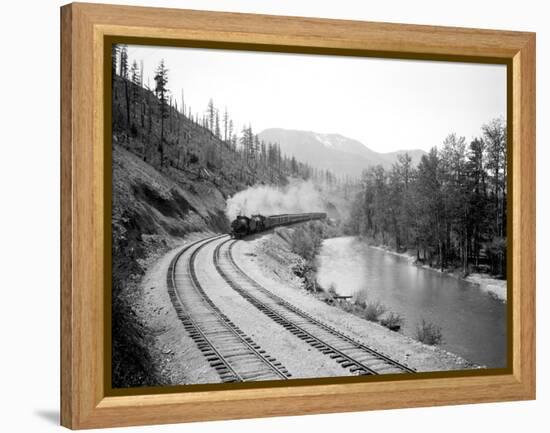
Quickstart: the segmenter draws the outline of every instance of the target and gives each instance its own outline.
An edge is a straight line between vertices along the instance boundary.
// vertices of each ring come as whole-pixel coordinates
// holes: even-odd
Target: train
[[[327,217],[326,213],[317,212],[317,213],[288,214],[264,216],[259,214],[253,215],[249,217],[242,215],[237,216],[231,224],[231,237],[238,239],[241,239],[246,236],[264,231],[274,227],[288,225],[306,221],[319,220],[323,220]]]

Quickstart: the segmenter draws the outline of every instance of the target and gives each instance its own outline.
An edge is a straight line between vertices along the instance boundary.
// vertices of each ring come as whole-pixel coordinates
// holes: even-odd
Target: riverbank
[[[449,271],[445,271],[417,262],[415,253],[409,251],[400,253],[393,250],[388,246],[384,245],[374,245],[365,241],[369,247],[380,250],[392,255],[404,258],[416,266],[453,277],[476,285],[483,291],[505,303],[507,302],[507,281],[494,278],[487,274],[479,273],[472,273],[465,277],[464,277],[457,272]]]
[[[294,274],[293,269],[302,265],[303,259],[290,251],[290,241],[293,228],[280,228],[270,233],[236,244],[235,253],[237,257],[254,257],[253,264],[249,270],[252,277],[275,293],[312,315],[346,333],[378,351],[419,371],[446,371],[478,368],[480,367],[457,355],[435,346],[426,345],[400,333],[391,331],[377,323],[371,322],[350,313],[339,302],[329,304],[323,301],[327,295],[305,290],[303,279]]]
[[[465,282],[466,281],[476,284],[480,287],[480,289],[488,293],[498,299],[506,303],[507,301],[507,281],[493,278],[486,274],[476,273],[472,273],[465,278]]]
[[[437,347],[457,354],[477,364],[495,368],[505,367],[507,350],[507,311],[506,304],[482,290],[478,286],[450,274],[438,272],[422,266],[415,266],[412,259],[391,254],[380,248],[373,248],[366,243],[353,237],[340,237],[325,240],[318,257],[317,278],[322,287],[334,287],[338,294],[352,296],[351,300],[367,301],[369,317],[380,320],[384,319],[376,313],[380,311],[397,314],[403,319],[399,332],[420,341],[427,336],[431,341],[431,334],[438,336],[439,332],[424,334],[421,330],[439,331],[442,338]]]

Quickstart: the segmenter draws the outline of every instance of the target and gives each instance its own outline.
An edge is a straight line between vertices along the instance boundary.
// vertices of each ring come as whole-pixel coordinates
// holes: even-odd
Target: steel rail
[[[278,305],[283,307],[303,319],[345,342],[398,370],[410,373],[416,373],[413,369],[392,359],[385,355],[359,342],[343,333],[313,317],[264,287],[242,270],[235,261],[232,252],[233,247],[237,241],[228,240],[219,244],[214,253],[216,268],[230,286],[261,311],[306,342],[327,355],[338,355],[340,363],[346,368],[351,367],[350,371],[355,372],[363,370],[365,374],[379,374],[376,370],[333,346],[276,311],[251,293],[241,287],[219,266],[220,249],[231,241],[226,253],[230,265],[250,284],[256,289],[267,296]]]
[[[270,356],[260,353],[260,346],[255,343],[226,316],[205,292],[197,277],[194,262],[198,253],[203,247],[218,239],[214,238],[207,241],[194,250],[188,263],[190,275],[196,290],[223,324],[245,345],[265,364],[277,375],[284,379],[288,379],[289,374],[286,368],[277,366],[270,358],[275,359]]]
[[[213,368],[217,371],[223,382],[240,382],[274,373],[276,379],[288,379],[291,375],[285,367],[274,358],[267,354],[249,337],[236,326],[213,302],[204,290],[198,279],[195,267],[195,260],[199,251],[208,244],[228,235],[218,235],[200,240],[188,245],[178,252],[169,265],[168,274],[168,290],[173,304],[184,327]],[[176,282],[176,268],[178,261],[185,252],[198,245],[187,262],[187,269],[194,291],[216,320],[216,323],[203,324],[192,317],[192,310],[180,296]],[[238,357],[248,357],[248,360],[240,361],[244,364],[252,357],[262,365],[265,371],[239,372],[239,362],[235,360],[230,360],[222,352],[229,349],[219,342],[217,346],[207,334],[220,324],[232,336],[233,342],[237,341],[242,344],[243,352]],[[232,348],[232,356],[237,359]],[[228,345],[233,344],[229,340]]]

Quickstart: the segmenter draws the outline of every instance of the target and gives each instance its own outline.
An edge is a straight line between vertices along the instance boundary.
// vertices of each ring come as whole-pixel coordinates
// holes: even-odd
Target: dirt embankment
[[[270,289],[309,313],[338,328],[377,350],[419,371],[445,371],[478,368],[470,362],[454,354],[433,346],[426,345],[401,334],[390,330],[376,323],[370,322],[347,312],[337,303],[329,305],[322,300],[328,297],[323,293],[316,293],[305,290],[303,279],[295,274],[294,270],[303,266],[303,258],[291,252],[291,239],[294,228],[278,228],[271,233],[260,236],[253,240],[237,244],[235,250],[236,257],[254,256],[254,266],[250,266],[248,270],[254,278]]]
[[[161,339],[162,327],[156,316],[169,313],[157,292],[145,286],[149,282],[143,281],[145,272],[167,253],[186,241],[190,233],[201,233],[227,230],[227,222],[224,215],[225,201],[223,194],[215,185],[205,180],[180,179],[177,183],[170,174],[159,171],[132,153],[115,144],[113,148],[112,213],[113,251],[112,307],[113,325],[112,329],[113,341],[112,379],[114,387],[122,387],[167,384],[174,380],[178,383],[185,383],[183,377],[172,378],[163,371],[168,354],[164,353]],[[167,277],[159,275],[159,281],[164,282]]]

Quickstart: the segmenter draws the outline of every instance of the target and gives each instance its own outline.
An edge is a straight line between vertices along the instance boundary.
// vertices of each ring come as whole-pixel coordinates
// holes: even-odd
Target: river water
[[[430,269],[418,267],[411,263],[410,259],[392,254],[367,245],[352,237],[342,237],[325,240],[318,258],[319,267],[318,282],[327,289],[333,283],[338,294],[343,295],[353,295],[359,291],[366,291],[368,301],[380,301],[390,310],[404,317],[405,322],[401,332],[414,338],[417,324],[423,319],[433,323],[441,328],[444,342],[439,346],[470,361],[492,368],[506,367],[506,352],[507,348],[506,333],[506,304],[482,291],[475,285]]]

